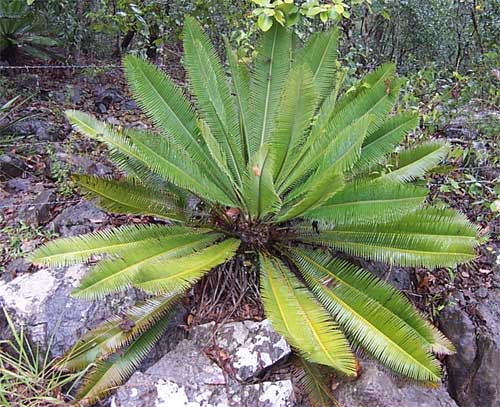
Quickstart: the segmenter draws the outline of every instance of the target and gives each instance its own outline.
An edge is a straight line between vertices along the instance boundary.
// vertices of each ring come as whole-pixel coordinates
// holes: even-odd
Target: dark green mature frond
[[[187,288],[213,268],[225,262],[234,256],[241,242],[236,239],[227,239],[227,240],[204,249],[194,254],[178,258],[155,264],[143,269],[134,280],[134,286],[145,291],[156,294],[165,293]]]
[[[96,367],[90,374],[83,385],[78,391],[77,398],[87,405],[91,405],[105,396],[114,390],[131,376],[140,364],[163,334],[168,324],[169,320],[168,316],[161,319],[140,335],[134,341],[126,350],[121,353],[117,353],[106,360],[98,362]]]
[[[41,264],[51,266],[64,266],[89,261],[92,257],[105,254],[108,255],[119,256],[130,251],[133,251],[145,246],[153,245],[155,241],[172,236],[187,234],[195,235],[209,232],[209,230],[200,228],[196,229],[183,226],[143,225],[131,225],[118,228],[114,228],[75,237],[64,238],[55,240],[48,243],[34,251],[30,256],[30,260],[36,264]]]
[[[80,175],[76,175],[72,177],[85,195],[91,198],[97,197],[99,205],[103,208],[110,211],[122,213],[138,214],[149,215],[176,221],[185,221],[185,216],[182,209],[178,204],[178,199],[170,194],[155,188],[143,185],[134,178],[127,178],[118,181],[111,179],[104,179],[91,176]]]
[[[311,294],[287,268],[279,259],[260,254],[261,282],[261,295],[265,312],[271,322],[274,329],[279,333],[308,360],[312,362],[332,367],[348,375],[355,375],[355,359],[344,336],[337,326],[322,307],[316,301]]]
[[[281,96],[291,64],[291,43],[292,37],[290,32],[279,24],[273,24],[272,28],[261,38],[257,47],[257,59],[251,75],[250,97],[251,125],[248,138],[250,157],[254,155],[268,139],[273,130]]]
[[[318,220],[326,223],[339,224],[370,223],[378,223],[392,221],[416,210],[423,205],[428,193],[427,188],[387,181],[358,181],[346,185],[344,189],[335,195],[318,208],[307,211],[304,215],[305,218]]]
[[[290,72],[287,79],[287,85],[284,90],[279,109],[279,114],[277,118],[275,127],[269,138],[269,151],[274,159],[274,178],[277,180],[282,172],[286,174],[289,170],[288,166],[292,163],[293,159],[299,152],[305,140],[305,131],[310,124],[316,109],[318,98],[318,93],[315,85],[313,81],[313,75],[306,64],[295,66]]]
[[[306,42],[304,48],[298,52],[296,60],[298,64],[307,63],[313,74],[313,81],[319,90],[320,99],[321,101],[330,94],[335,85],[337,69],[337,54],[338,30],[336,27],[327,32],[313,33]]]
[[[273,157],[269,154],[268,147],[264,144],[249,162],[247,168],[243,181],[243,193],[248,212],[253,218],[258,219],[268,214],[278,212],[281,206],[281,201],[275,189],[273,181]]]
[[[449,353],[453,351],[452,345],[441,337],[442,341],[436,342],[435,331],[418,314],[407,300],[386,283],[367,272],[342,260],[307,250],[291,249],[291,256],[299,270],[304,276],[309,286],[322,303],[332,314],[353,341],[394,371],[415,380],[434,382],[440,381],[440,371],[437,361],[431,356],[430,351],[436,349]]]
[[[312,407],[330,407],[336,404],[337,401],[333,395],[331,388],[332,374],[326,369],[323,366],[311,363],[298,355],[294,360],[294,369],[293,373],[296,380],[297,380],[307,396]]]
[[[240,132],[240,141],[244,163],[247,163],[251,155],[249,148],[249,143],[248,139],[251,128],[250,122],[251,122],[249,102],[250,98],[250,77],[248,69],[246,65],[239,62],[235,51],[231,49],[228,41],[225,41],[226,53],[231,74],[233,91],[234,91],[239,120]]]
[[[185,66],[189,76],[191,90],[196,98],[203,117],[208,124],[212,133],[224,151],[236,185],[241,185],[244,166],[239,130],[239,121],[227,81],[221,64],[209,39],[194,18],[186,17],[183,33],[183,39]]]
[[[427,172],[438,165],[448,154],[450,147],[447,143],[436,141],[431,141],[403,151],[396,156],[393,160],[389,161],[389,165],[392,170],[382,176],[383,179],[396,180],[403,182],[409,182],[421,177]]]
[[[108,319],[81,337],[71,350],[66,353],[62,368],[74,371],[84,369],[97,360],[102,360],[107,358],[113,353],[118,351],[122,348],[127,346],[138,336],[142,334],[161,319],[170,314],[173,310],[180,298],[180,294],[174,293],[175,294],[155,297],[135,305],[120,316],[114,316]]]
[[[168,266],[172,262],[180,261],[187,255],[208,246],[222,236],[216,233],[200,234],[192,234],[184,232],[177,235],[172,235],[157,239],[155,242],[149,242],[133,251],[124,252],[119,257],[101,260],[83,279],[78,287],[72,293],[74,297],[94,300],[125,289],[135,284],[141,273],[150,270],[156,270],[164,265]]]
[[[418,126],[419,120],[418,115],[413,113],[402,113],[388,119],[378,130],[368,136],[365,140],[363,144],[360,160],[356,163],[355,172],[365,170],[383,161],[387,155],[393,152],[395,147],[401,142],[408,133],[412,131]]]
[[[377,224],[372,223],[362,224],[347,224],[328,227],[319,234],[305,230],[299,235],[299,240],[308,243],[320,243],[348,253],[352,255],[403,266],[413,266],[430,268],[443,267],[452,267],[465,262],[472,261],[475,257],[474,248],[479,244],[477,227],[458,218],[454,218],[449,215],[450,210],[438,210],[423,208],[392,222]]]

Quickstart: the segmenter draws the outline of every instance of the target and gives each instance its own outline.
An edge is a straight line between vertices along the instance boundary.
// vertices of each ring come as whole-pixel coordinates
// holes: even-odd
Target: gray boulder
[[[342,407],[457,407],[456,403],[446,391],[444,386],[432,389],[406,383],[397,378],[392,374],[387,372],[378,364],[372,361],[361,361],[362,370],[360,377],[354,381],[341,384],[334,393],[339,402]]]
[[[440,317],[442,330],[456,346],[457,353],[447,358],[447,362],[449,382],[449,392],[457,401],[460,406],[466,407],[495,407],[500,406],[500,355],[500,289],[489,290],[488,299],[483,299],[477,307],[476,316],[479,322],[474,323],[465,311],[457,307],[453,307],[445,310]]]
[[[295,406],[292,382],[288,379],[261,382],[254,384],[243,381],[254,376],[264,369],[290,353],[290,349],[282,337],[274,332],[267,321],[259,322],[246,321],[227,324],[216,329],[215,324],[211,323],[194,328],[188,339],[179,342],[175,348],[143,373],[137,371],[126,384],[120,388],[111,401],[112,407],[178,407],[182,406],[197,407],[222,407],[229,406],[276,407]]]

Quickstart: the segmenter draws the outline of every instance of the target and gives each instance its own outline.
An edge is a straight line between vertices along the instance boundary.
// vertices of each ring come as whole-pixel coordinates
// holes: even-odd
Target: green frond
[[[180,298],[180,294],[174,294],[155,297],[142,302],[132,307],[127,311],[119,316],[114,316],[105,321],[81,337],[71,350],[67,352],[63,359],[65,363],[60,367],[73,371],[85,369],[97,360],[103,360],[107,358],[112,354],[127,346],[136,338],[143,333],[160,320],[170,315]]]
[[[438,364],[430,352],[436,344],[434,330],[420,316],[406,299],[390,286],[369,273],[342,260],[334,259],[327,255],[306,250],[290,249],[292,259],[314,293],[352,340],[381,362],[396,372],[415,380],[430,382],[439,382],[441,373]],[[452,344],[446,342],[448,353],[453,350]]]
[[[41,264],[51,266],[65,266],[73,264],[86,262],[95,256],[104,255],[110,255],[119,256],[125,253],[153,244],[155,241],[172,236],[187,234],[193,235],[207,233],[209,229],[196,229],[183,226],[143,225],[132,225],[113,228],[75,237],[63,238],[57,239],[47,243],[30,254],[29,260],[36,264]]]
[[[189,288],[193,283],[213,268],[227,261],[234,255],[240,244],[240,241],[236,239],[228,239],[220,243],[213,245],[198,252],[197,253],[155,264],[141,271],[134,280],[134,286],[145,291],[157,294],[185,289]]]
[[[91,197],[96,197],[100,206],[105,209],[113,212],[148,215],[178,221],[184,221],[183,208],[179,207],[177,199],[173,196],[157,189],[145,186],[140,183],[134,178],[127,178],[118,181],[111,179],[104,179],[91,176],[79,175],[74,175],[73,178],[80,188],[84,195]]]
[[[311,149],[315,154],[301,161],[280,187],[279,192],[284,191],[294,185],[298,185],[308,171],[319,166],[317,171],[306,181],[303,181],[301,185],[292,190],[287,199],[293,199],[305,191],[311,190],[314,185],[322,181],[325,177],[329,177],[333,173],[341,173],[351,168],[359,158],[363,141],[372,120],[372,116],[366,116],[361,119],[352,123],[331,139],[330,144],[322,146],[322,150],[316,150],[320,145],[316,146]]]
[[[281,172],[288,173],[288,167],[291,163],[293,159],[299,152],[305,140],[305,130],[309,127],[317,106],[318,94],[313,79],[313,75],[306,64],[296,66],[291,70],[286,81],[287,85],[284,90],[280,105],[275,127],[269,138],[269,152],[274,159],[274,178],[278,180]]]
[[[322,100],[330,94],[335,85],[336,73],[338,33],[338,29],[335,27],[327,32],[318,32],[311,35],[305,44],[302,50],[299,51],[295,62],[300,64],[304,63],[308,64],[313,74],[313,81],[319,90],[320,99]]]
[[[277,219],[278,222],[283,222],[299,216],[309,211],[319,207],[332,196],[344,187],[344,177],[339,173],[333,171],[325,171],[322,177],[313,176],[313,182],[309,184],[309,189],[288,209],[282,212]]]
[[[403,141],[404,137],[418,126],[419,120],[418,115],[413,113],[402,113],[388,119],[378,130],[368,136],[365,140],[363,144],[360,160],[356,163],[355,172],[359,172],[370,168],[373,166],[382,162],[388,154],[392,153],[398,144]]]
[[[475,257],[475,247],[480,243],[477,227],[455,216],[450,215],[451,210],[422,208],[392,222],[377,224],[373,223],[361,224],[351,224],[328,226],[318,234],[307,230],[300,232],[298,239],[307,243],[316,243],[323,244],[348,253],[352,255],[397,265],[432,268],[441,267],[453,267],[461,263],[472,261]]]
[[[96,368],[87,376],[86,380],[78,391],[77,396],[80,401],[86,405],[91,405],[102,399],[108,394],[126,381],[134,372],[153,347],[163,334],[169,322],[168,316],[160,320],[150,327],[135,339],[133,343],[123,352],[115,354],[105,361],[98,362]]]
[[[433,141],[424,143],[410,149],[405,150],[400,153],[393,159],[389,161],[389,166],[391,167],[391,171],[381,176],[383,179],[396,180],[403,182],[409,182],[421,177],[427,172],[438,165],[441,161],[445,159],[448,154],[450,148],[448,144],[440,141]]]
[[[197,101],[203,117],[209,126],[212,133],[219,143],[226,156],[235,184],[241,186],[241,178],[244,167],[239,132],[239,122],[227,80],[220,61],[209,39],[194,18],[188,16],[185,20],[183,33],[184,59],[184,65],[188,73],[190,87]]]
[[[263,145],[249,162],[247,168],[243,181],[243,194],[249,214],[256,219],[261,218],[268,214],[278,212],[281,206],[281,201],[275,189],[273,181],[273,159],[269,153],[267,145]]]
[[[312,363],[299,356],[294,358],[294,366],[293,375],[304,391],[312,407],[330,407],[338,403],[332,393],[331,385],[332,375],[326,367]]]
[[[403,184],[398,182],[366,181],[348,183],[343,190],[338,192],[321,206],[308,211],[304,214],[305,218],[318,220],[327,223],[335,224],[380,223],[392,221],[416,210],[423,205],[428,193],[427,188]]]
[[[178,86],[166,75],[153,65],[137,57],[129,55],[124,60],[124,69],[131,90],[140,107],[153,121],[160,131],[170,139],[175,141],[179,146],[189,152],[192,158],[198,161],[208,160],[207,152],[199,141],[199,136],[196,124],[196,116],[189,103]]]
[[[226,53],[232,80],[232,86],[235,97],[240,125],[240,143],[242,150],[242,154],[245,165],[251,157],[251,154],[249,148],[248,136],[251,128],[250,121],[251,121],[250,114],[249,99],[250,101],[250,76],[246,65],[238,62],[236,52],[231,49],[227,40],[225,41]]]
[[[272,28],[263,34],[257,46],[257,58],[251,76],[250,98],[251,126],[248,136],[250,154],[251,158],[267,140],[272,132],[276,118],[280,101],[291,63],[291,32],[279,24],[273,24]]]
[[[347,375],[355,375],[355,359],[343,334],[326,312],[310,293],[279,259],[260,254],[261,282],[261,295],[265,312],[275,330],[286,338],[289,343],[300,352],[303,357],[312,362],[332,367]]]
[[[115,292],[121,291],[135,284],[139,275],[147,270],[156,270],[161,267],[169,265],[173,262],[180,262],[183,257],[208,246],[221,237],[218,233],[198,234],[184,233],[159,238],[155,241],[139,247],[135,250],[122,253],[119,257],[104,259],[91,269],[72,293],[74,297],[92,300],[98,299]]]
[[[203,197],[208,200],[235,206],[236,202],[231,185],[216,165],[214,160],[210,161],[214,165],[220,178],[224,178],[221,183],[212,181],[206,171],[199,167],[197,162],[192,160],[192,158],[183,151],[179,150],[175,144],[169,143],[167,139],[136,130],[129,130],[127,134],[135,149],[137,155],[151,170],[159,175],[166,180],[181,188],[190,191],[195,195]]]

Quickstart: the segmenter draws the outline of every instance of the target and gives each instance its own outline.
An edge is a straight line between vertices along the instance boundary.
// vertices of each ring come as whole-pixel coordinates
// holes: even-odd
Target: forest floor
[[[19,95],[28,100],[17,114],[30,114],[30,118],[15,126],[16,134],[0,141],[0,155],[2,159],[0,170],[0,279],[10,280],[22,273],[32,272],[34,267],[24,262],[23,257],[41,243],[61,234],[74,234],[88,231],[85,222],[93,223],[92,230],[132,222],[145,222],[149,219],[116,215],[94,216],[95,212],[85,214],[69,209],[79,207],[82,199],[71,183],[71,173],[83,172],[101,176],[113,176],[117,172],[107,160],[105,148],[72,131],[64,116],[64,109],[76,109],[91,113],[113,125],[141,127],[150,127],[150,123],[141,113],[127,91],[125,80],[119,67],[103,68],[9,70],[0,72],[0,88],[6,90],[0,101]],[[464,305],[471,308],[469,314],[474,315],[474,305],[495,283],[492,272],[500,252],[500,111],[477,108],[460,111],[437,132],[426,137],[448,139],[456,149],[447,162],[424,180],[431,185],[433,201],[440,199],[465,213],[471,221],[478,223],[485,234],[489,233],[489,240],[478,249],[479,258],[474,263],[454,269],[442,269],[431,271],[420,269],[412,270],[411,288],[404,292],[434,321],[451,297],[463,299]],[[167,70],[177,82],[183,83],[185,77],[177,61],[171,61]],[[68,232],[67,225],[76,226],[74,215],[85,220]],[[413,138],[423,138],[422,133]],[[248,311],[248,316],[254,315],[253,311]]]

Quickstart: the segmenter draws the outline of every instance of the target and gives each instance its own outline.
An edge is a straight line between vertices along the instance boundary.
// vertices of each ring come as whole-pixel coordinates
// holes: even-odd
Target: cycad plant
[[[50,242],[31,255],[35,264],[58,265],[99,260],[72,294],[90,301],[133,287],[152,295],[127,313],[104,322],[77,343],[65,368],[77,370],[97,361],[97,366],[80,390],[80,398],[92,402],[128,377],[165,329],[172,307],[198,280],[238,254],[246,256],[259,272],[261,298],[266,314],[276,331],[283,335],[296,352],[305,374],[303,382],[317,400],[324,400],[327,387],[320,384],[324,365],[344,375],[356,375],[357,365],[353,350],[362,349],[397,373],[419,382],[439,383],[441,372],[434,354],[451,354],[454,346],[413,308],[407,299],[388,284],[351,262],[358,257],[400,266],[449,267],[475,259],[474,248],[480,241],[478,229],[453,209],[426,204],[427,187],[412,183],[445,157],[449,146],[435,140],[394,154],[393,150],[418,123],[415,113],[391,114],[401,85],[391,64],[382,66],[344,93],[343,75],[336,62],[337,30],[313,34],[301,49],[291,32],[277,24],[261,37],[253,67],[239,63],[231,49],[226,50],[230,81],[212,45],[193,18],[186,19],[183,36],[186,68],[194,107],[173,81],[149,63],[129,55],[123,65],[135,99],[157,127],[157,133],[136,129],[115,129],[82,112],[66,112],[75,129],[108,146],[111,159],[128,175],[119,180],[80,176],[74,177],[84,193],[96,198],[102,207],[113,212],[148,215],[156,219],[152,224],[128,226]]]
[[[15,64],[20,54],[25,54],[38,59],[46,60],[58,57],[57,53],[50,50],[50,48],[59,44],[56,40],[37,34],[40,30],[37,23],[36,18],[29,1],[23,0],[0,0],[0,59]]]

